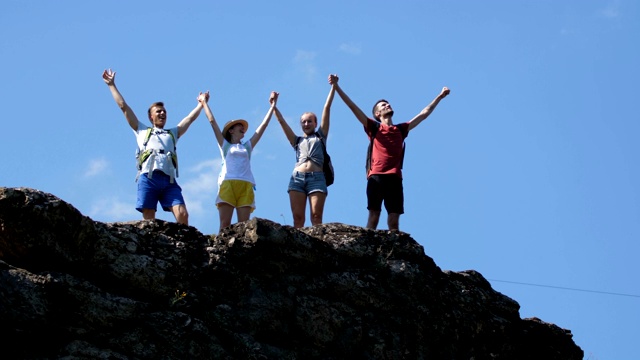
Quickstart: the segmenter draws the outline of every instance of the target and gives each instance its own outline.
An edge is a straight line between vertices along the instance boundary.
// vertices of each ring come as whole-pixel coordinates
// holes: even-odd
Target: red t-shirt
[[[389,126],[381,122],[373,143],[373,147],[371,159],[371,169],[367,175],[367,177],[374,174],[394,174],[402,178],[402,173],[401,169],[403,157],[403,145],[405,136],[408,132],[409,122]],[[365,131],[371,140],[371,130],[376,121],[369,119]]]

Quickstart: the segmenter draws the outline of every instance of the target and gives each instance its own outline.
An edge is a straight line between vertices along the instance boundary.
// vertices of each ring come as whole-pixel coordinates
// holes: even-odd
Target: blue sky
[[[211,107],[219,122],[241,117],[249,120],[251,133],[267,111],[270,90],[280,91],[279,107],[293,129],[299,132],[298,119],[305,110],[320,114],[329,89],[327,74],[338,73],[343,90],[367,113],[378,98],[389,99],[395,111],[394,122],[409,121],[446,86],[452,90],[428,119],[409,134],[405,162],[405,213],[400,220],[401,229],[411,234],[443,270],[475,269],[490,280],[495,289],[519,301],[522,317],[537,317],[571,330],[586,359],[636,359],[640,320],[640,270],[636,263],[640,248],[640,198],[638,90],[640,79],[640,3],[633,1],[423,1],[221,1],[199,2],[155,1],[8,1],[0,4],[0,95],[5,155],[0,186],[36,188],[58,196],[95,220],[107,222],[137,220],[135,201],[134,136],[100,76],[105,67],[115,69],[118,88],[141,119],[152,102],[165,101],[169,125],[176,125],[195,105],[198,92],[211,90]],[[324,221],[364,226],[367,217],[364,169],[367,139],[360,124],[336,95],[328,146],[336,171],[336,183],[330,187]],[[207,235],[218,231],[218,215],[214,205],[220,157],[212,131],[203,113],[179,141],[180,177],[192,225]],[[258,183],[254,216],[292,225],[286,186],[295,155],[274,118],[255,150],[251,166]],[[173,220],[168,213],[158,217]]]

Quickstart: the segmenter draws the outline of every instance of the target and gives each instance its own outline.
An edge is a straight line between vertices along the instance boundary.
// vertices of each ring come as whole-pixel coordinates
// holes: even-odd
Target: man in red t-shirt
[[[404,139],[408,136],[408,132],[414,128],[430,115],[440,101],[451,92],[447,87],[443,87],[441,93],[426,107],[410,121],[396,125],[393,124],[392,117],[394,113],[388,101],[384,100],[377,101],[372,110],[375,120],[368,118],[364,112],[345,94],[338,84],[338,75],[329,75],[329,83],[335,86],[336,91],[363,126],[372,143],[372,148],[370,156],[370,164],[367,169],[367,194],[369,215],[366,228],[377,229],[383,201],[388,214],[387,223],[390,230],[399,230],[399,217],[404,211],[404,200],[402,182],[402,166],[404,147]]]

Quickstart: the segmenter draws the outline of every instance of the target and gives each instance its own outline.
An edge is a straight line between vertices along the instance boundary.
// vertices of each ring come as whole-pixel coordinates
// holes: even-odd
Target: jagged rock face
[[[537,319],[520,319],[517,302],[493,290],[481,274],[473,271],[443,273],[408,234],[369,230],[337,223],[298,230],[259,218],[231,226],[213,239],[190,227],[158,220],[106,224],[93,221],[53,195],[25,188],[0,188],[0,336],[3,340],[2,354],[11,358],[52,359],[456,359],[583,359],[583,351],[573,342],[571,332]]]

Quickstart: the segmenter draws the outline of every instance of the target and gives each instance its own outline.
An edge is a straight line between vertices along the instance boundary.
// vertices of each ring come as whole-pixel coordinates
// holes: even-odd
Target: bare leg
[[[186,205],[182,204],[178,204],[180,205],[176,205],[171,208],[173,214],[176,219],[177,223],[188,225],[188,212],[186,208]]]
[[[304,226],[305,220],[305,212],[307,196],[305,193],[296,191],[289,191],[290,202],[292,214],[293,218],[294,228],[300,228]]]
[[[399,230],[399,220],[400,214],[398,213],[389,213],[387,218],[388,228],[390,230]]]
[[[314,192],[309,195],[310,213],[311,221],[312,225],[318,225],[322,224],[323,214],[324,207],[326,199],[327,194],[320,192]]]
[[[376,229],[379,221],[381,211],[369,210],[369,215],[366,227],[370,229]]]
[[[143,217],[143,219],[147,220],[148,219],[150,220],[155,219],[156,211],[155,209],[143,209],[142,213]]]
[[[233,214],[234,207],[232,205],[225,203],[219,203],[218,206],[220,225],[220,230],[231,225],[231,222]]]
[[[238,222],[241,222],[249,220],[252,208],[249,206],[245,206],[241,207],[238,207],[236,210]]]

